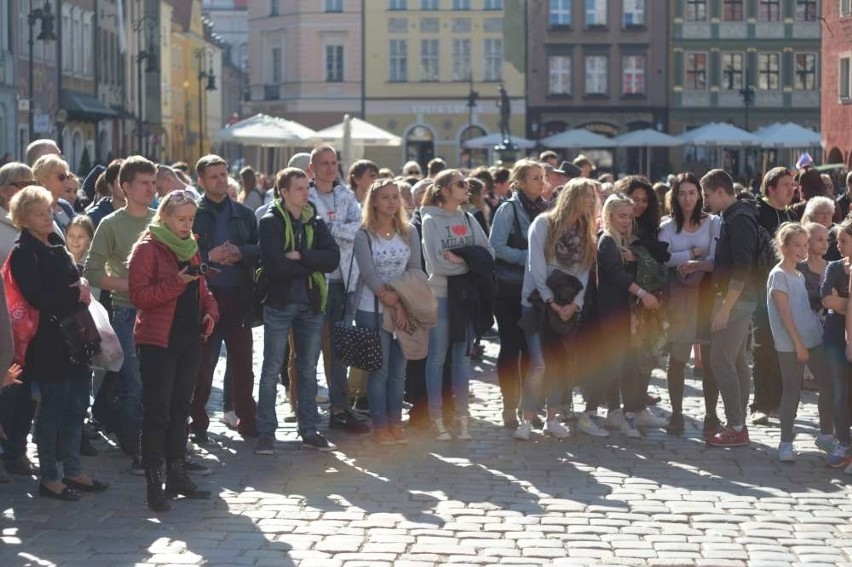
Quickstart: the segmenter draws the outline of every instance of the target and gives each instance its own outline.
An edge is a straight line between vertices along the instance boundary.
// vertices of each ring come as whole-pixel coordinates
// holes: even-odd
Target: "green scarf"
[[[154,239],[166,245],[176,255],[179,262],[190,261],[198,252],[198,245],[196,240],[191,236],[186,239],[181,239],[169,229],[163,225],[155,224],[151,224],[148,228],[149,232]]]
[[[273,204],[282,216],[285,225],[284,240],[284,246],[285,252],[295,250],[295,239],[290,213],[282,207],[281,199],[276,199]],[[306,248],[311,249],[313,244],[314,234],[313,224],[311,222],[314,216],[314,209],[309,205],[302,209],[300,216],[300,220],[305,228],[306,240]],[[309,289],[316,285],[320,292],[321,300],[321,311],[325,312],[327,301],[327,286],[325,275],[319,271],[315,271],[311,275],[308,282]]]

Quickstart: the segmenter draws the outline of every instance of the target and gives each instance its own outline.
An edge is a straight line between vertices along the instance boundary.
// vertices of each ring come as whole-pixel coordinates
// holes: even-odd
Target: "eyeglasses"
[[[167,196],[168,199],[177,203],[188,203],[190,202],[195,203],[196,201],[195,196],[189,191],[181,189],[170,192]]]
[[[391,179],[387,179],[383,180],[378,180],[373,183],[370,188],[370,192],[375,192],[380,190],[387,186],[394,185],[395,187],[395,182]]]
[[[27,181],[22,181],[10,182],[6,185],[15,187],[18,189],[22,189],[29,186],[34,184],[35,183],[32,179]]]
[[[71,173],[60,172],[62,173],[57,173],[57,177],[60,182],[63,182],[71,177]]]

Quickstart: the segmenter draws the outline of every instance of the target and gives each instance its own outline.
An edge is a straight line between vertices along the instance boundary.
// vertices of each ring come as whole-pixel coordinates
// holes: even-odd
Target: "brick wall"
[[[821,129],[825,153],[825,162],[842,161],[852,166],[852,99],[840,101],[838,84],[839,76],[839,60],[842,55],[852,56],[852,17],[839,18],[839,1],[822,2],[823,22],[822,38],[821,101]]]

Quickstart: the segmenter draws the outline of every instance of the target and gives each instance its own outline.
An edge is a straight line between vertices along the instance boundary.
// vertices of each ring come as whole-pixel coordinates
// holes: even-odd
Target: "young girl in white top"
[[[770,272],[767,283],[767,304],[770,326],[778,355],[783,387],[781,403],[781,441],[778,448],[778,459],[784,462],[795,462],[795,451],[793,447],[794,433],[793,425],[799,401],[805,363],[809,366],[820,385],[820,428],[823,436],[830,436],[833,430],[831,419],[831,398],[829,382],[830,377],[825,350],[822,343],[822,326],[816,314],[810,307],[804,276],[797,268],[797,264],[805,260],[808,253],[808,234],[800,223],[784,223],[779,228],[775,237],[776,253],[782,260]]]

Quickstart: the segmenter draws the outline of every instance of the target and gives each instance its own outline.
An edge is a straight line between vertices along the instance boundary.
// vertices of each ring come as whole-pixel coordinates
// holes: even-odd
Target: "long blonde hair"
[[[631,223],[630,233],[626,235],[621,234],[613,228],[612,216],[616,210],[625,207],[633,208],[634,204],[632,200],[624,194],[614,193],[608,197],[603,206],[602,215],[603,232],[612,237],[619,246],[629,245],[633,241],[634,223]]]
[[[378,234],[378,216],[375,210],[376,198],[379,191],[388,186],[394,186],[399,192],[399,186],[391,179],[384,178],[376,180],[372,183],[367,191],[362,208],[362,227],[374,234]],[[400,203],[395,216],[392,221],[394,230],[404,238],[408,238],[410,226],[408,222],[407,213],[400,194]]]
[[[549,223],[549,228],[545,246],[545,257],[549,262],[555,258],[558,241],[572,228],[576,226],[584,238],[584,248],[582,258],[582,266],[586,268],[590,267],[594,261],[596,252],[595,233],[595,214],[594,207],[590,207],[585,201],[589,195],[595,196],[600,187],[599,182],[585,178],[576,178],[569,181],[559,194],[554,207],[541,214]]]

